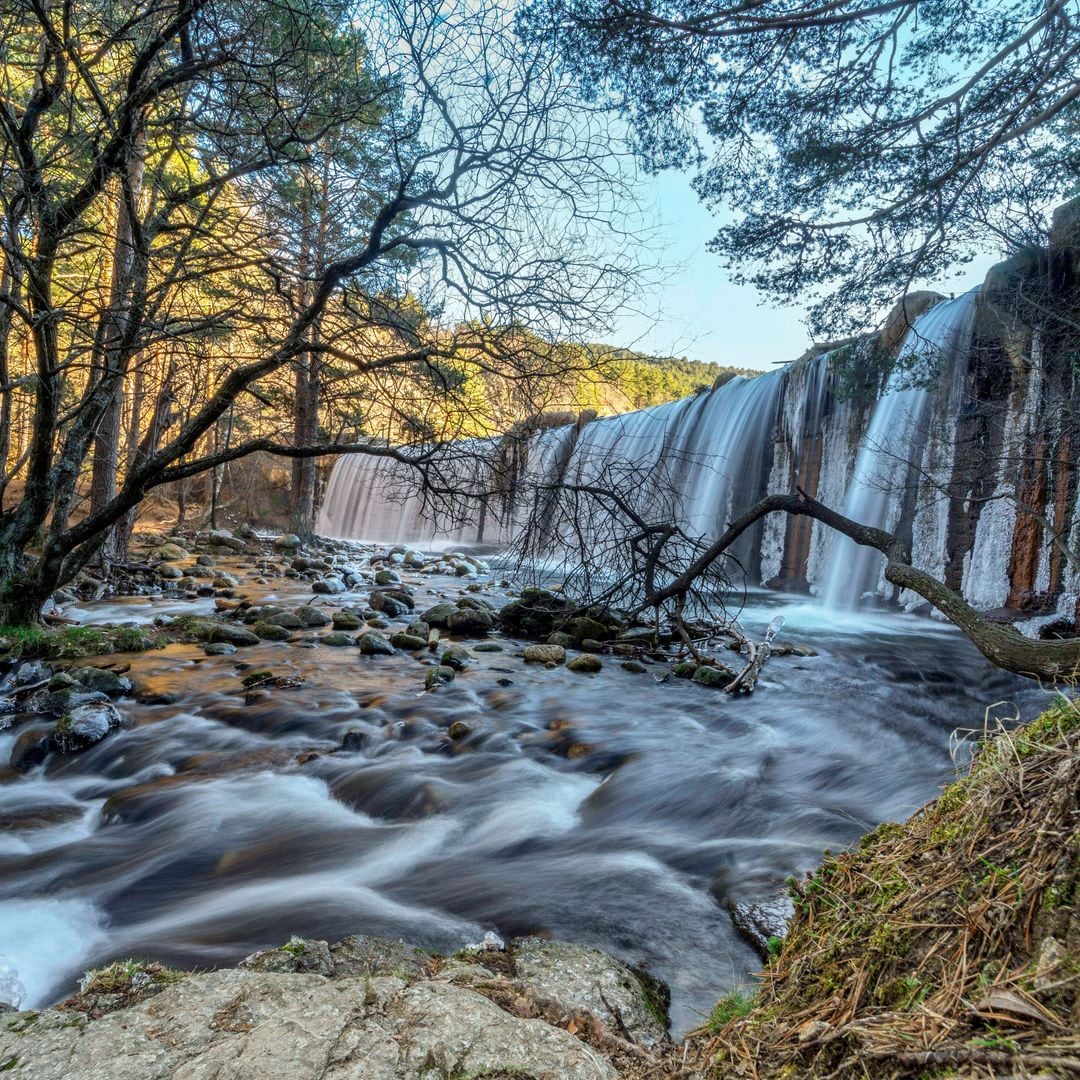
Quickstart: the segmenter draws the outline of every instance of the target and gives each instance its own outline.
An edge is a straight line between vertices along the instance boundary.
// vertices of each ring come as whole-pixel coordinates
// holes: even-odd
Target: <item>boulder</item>
[[[701,665],[696,668],[692,676],[692,681],[697,684],[715,688],[723,688],[730,684],[735,675],[730,669],[718,666]]]
[[[307,625],[302,619],[293,612],[283,611],[274,614],[263,620],[267,623],[290,630],[302,629]]]
[[[486,633],[494,627],[495,619],[492,613],[481,608],[465,607],[457,607],[449,616],[447,620],[448,629],[457,633]]]
[[[449,617],[457,610],[453,604],[447,603],[438,603],[421,614],[421,619],[432,627],[446,629],[448,626]]]
[[[230,623],[222,623],[212,626],[207,637],[210,642],[222,642],[238,646],[249,646],[259,644],[260,639],[256,634],[242,626]]]
[[[75,753],[94,745],[122,725],[123,718],[116,708],[107,702],[95,702],[76,706],[59,719],[52,732],[52,745],[59,753]]]
[[[351,631],[358,630],[363,626],[363,620],[355,612],[348,610],[341,610],[333,612],[332,619],[332,624],[335,630],[344,630]]]
[[[112,696],[118,696],[132,692],[132,684],[130,680],[108,669],[87,666],[69,669],[68,674],[85,688]]]
[[[393,655],[395,651],[393,646],[389,640],[379,632],[372,630],[359,635],[359,644],[361,653],[365,655]]]
[[[189,558],[189,553],[184,549],[178,545],[173,543],[166,543],[153,550],[151,554],[153,558],[165,562],[173,562],[183,560]]]
[[[297,535],[289,533],[279,536],[272,541],[272,546],[279,551],[296,551],[303,547],[303,541]]]
[[[346,633],[342,631],[331,631],[318,640],[321,644],[332,647],[345,647],[355,645],[355,640]]]
[[[331,616],[319,608],[307,605],[303,605],[294,609],[294,613],[304,626],[309,627],[319,627],[331,624]]]
[[[421,637],[405,632],[400,632],[391,635],[389,640],[395,647],[405,651],[414,652],[426,648],[427,642],[426,637]]]
[[[346,586],[343,580],[339,577],[329,576],[316,581],[312,583],[312,593],[327,595],[337,595],[346,591]]]
[[[258,622],[253,627],[254,634],[261,640],[278,642],[283,641],[288,641],[291,637],[291,632],[285,627],[268,622]]]
[[[441,663],[457,671],[463,670],[473,661],[469,651],[459,646],[451,646],[444,651],[441,658]]]
[[[780,939],[786,936],[788,924],[795,912],[792,900],[785,894],[771,899],[754,901],[730,900],[727,905],[736,929],[767,959],[771,955],[770,943],[775,939]]]
[[[243,539],[238,538],[226,530],[214,529],[209,532],[207,539],[208,543],[216,546],[227,548],[234,551],[244,551],[247,546]]]
[[[565,661],[566,653],[564,648],[560,645],[542,644],[535,644],[524,647],[523,654],[526,663],[549,663],[560,664]]]
[[[610,955],[586,946],[526,937],[511,942],[516,978],[534,996],[555,1001],[564,1010],[586,1009],[594,1014],[611,1032],[619,1032],[622,1024],[634,1039],[646,1046],[657,1044],[666,1038],[668,1021],[666,1013],[670,998],[666,985],[650,976],[640,975]]]
[[[566,666],[568,670],[580,673],[595,673],[600,671],[602,667],[600,659],[596,655],[589,653],[584,653],[573,658],[567,662]]]
[[[237,651],[235,645],[227,642],[208,642],[202,646],[204,654],[208,656],[221,656],[232,655]]]

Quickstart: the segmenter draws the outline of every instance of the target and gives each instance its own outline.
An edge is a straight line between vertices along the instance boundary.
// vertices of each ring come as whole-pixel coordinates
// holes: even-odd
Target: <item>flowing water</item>
[[[674,678],[658,684],[664,665],[634,674],[609,657],[595,677],[524,665],[513,640],[496,638],[505,651],[476,653],[474,667],[434,694],[421,693],[425,668],[410,656],[378,657],[307,643],[264,643],[227,657],[206,657],[197,646],[177,645],[128,657],[138,698],[118,703],[135,723],[78,756],[55,756],[29,773],[0,772],[0,979],[18,977],[28,1005],[42,1005],[70,991],[82,970],[122,956],[146,955],[191,968],[225,964],[296,934],[334,939],[353,932],[398,937],[438,950],[454,950],[493,929],[503,937],[538,932],[598,946],[655,971],[672,985],[676,1031],[694,1026],[723,990],[744,981],[760,962],[734,929],[724,903],[730,898],[774,895],[785,876],[814,867],[824,848],[845,845],[880,820],[903,818],[953,775],[949,735],[956,729],[982,729],[987,706],[1010,700],[1032,716],[1040,693],[992,670],[952,628],[902,615],[843,616],[758,595],[744,614],[744,625],[757,631],[778,611],[788,620],[781,640],[811,642],[821,656],[772,659],[753,697],[737,699]],[[186,602],[145,599],[84,605],[86,619],[146,621]],[[244,690],[242,675],[258,668],[307,677],[299,688]],[[419,602],[461,591],[460,579],[416,578]],[[302,584],[280,580],[266,599],[303,602]],[[473,728],[468,738],[451,743],[445,728],[458,719]],[[6,761],[14,734],[0,732],[0,761]]]

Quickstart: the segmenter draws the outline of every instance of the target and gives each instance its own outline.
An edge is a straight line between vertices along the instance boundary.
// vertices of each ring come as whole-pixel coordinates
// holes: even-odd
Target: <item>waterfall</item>
[[[919,316],[907,333],[883,395],[874,408],[865,438],[862,442],[843,504],[843,514],[859,523],[891,531],[899,523],[904,504],[917,482],[934,393],[920,386],[909,386],[913,369],[932,370],[942,363],[951,365],[962,348],[965,361],[978,293],[974,290],[950,301],[942,301]],[[827,605],[834,608],[854,608],[865,594],[883,591],[883,555],[838,535],[833,542],[821,592]]]
[[[540,432],[523,445],[521,475],[508,477],[499,467],[501,440],[474,440],[455,445],[452,470],[463,488],[480,493],[468,515],[459,513],[455,524],[447,524],[433,504],[415,494],[416,478],[409,467],[390,457],[351,455],[336,462],[318,519],[318,532],[330,536],[435,547],[507,543],[526,516],[537,512],[537,489],[563,477],[577,482],[596,481],[611,470],[632,470],[640,487],[635,495],[641,500],[670,498],[673,510],[695,534],[712,537],[758,498],[768,478],[772,431],[785,372],[777,371],[753,378],[736,377],[719,388],[645,410]],[[758,541],[749,534],[737,553],[745,565],[756,565]]]

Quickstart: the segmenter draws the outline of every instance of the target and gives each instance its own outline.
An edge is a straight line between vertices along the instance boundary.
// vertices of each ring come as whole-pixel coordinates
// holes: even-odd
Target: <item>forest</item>
[[[1080,1076],[1080,156],[1080,3],[1068,0],[219,0],[5,0],[0,18],[0,1073],[61,1080],[248,1078],[925,1080]],[[780,364],[771,348],[797,322],[807,347]]]

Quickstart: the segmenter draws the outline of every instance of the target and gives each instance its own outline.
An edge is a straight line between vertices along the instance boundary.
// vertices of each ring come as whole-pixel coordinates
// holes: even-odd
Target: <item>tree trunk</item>
[[[111,395],[94,438],[90,514],[98,513],[116,496],[124,379],[127,364],[123,349],[132,300],[134,249],[134,219],[141,194],[144,173],[145,129],[140,128],[133,141],[127,164],[127,186],[120,185],[117,197],[116,231],[109,304],[102,317],[95,349],[94,375],[113,382]],[[124,554],[116,542],[120,531],[114,526],[108,530],[100,551],[101,564],[105,571]]]

